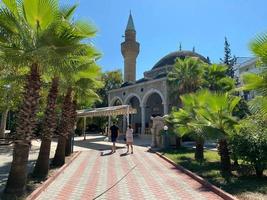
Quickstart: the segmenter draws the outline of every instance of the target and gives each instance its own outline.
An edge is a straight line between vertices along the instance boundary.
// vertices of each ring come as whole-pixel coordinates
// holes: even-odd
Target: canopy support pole
[[[126,130],[129,126],[129,106],[128,104],[127,111],[127,127]]]
[[[84,140],[86,140],[86,117],[82,118],[84,119],[83,122],[83,130]]]
[[[110,133],[109,135],[111,124],[111,116],[108,116],[108,125],[107,134],[109,137]]]

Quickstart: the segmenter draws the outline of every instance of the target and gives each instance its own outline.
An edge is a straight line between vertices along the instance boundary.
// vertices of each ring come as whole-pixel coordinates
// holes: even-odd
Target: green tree
[[[253,90],[257,93],[258,97],[251,102],[252,110],[253,111],[260,111],[262,112],[264,117],[267,118],[267,66],[267,53],[266,55],[267,49],[267,34],[262,34],[264,35],[257,36],[250,44],[250,48],[253,54],[259,58],[259,63],[258,63],[260,71],[260,73],[259,74],[249,73],[243,75],[242,77],[244,84],[244,85],[241,89],[246,91],[250,91]]]
[[[185,110],[178,111],[178,113],[173,113],[178,116],[178,123],[179,121],[179,114],[181,113],[186,116],[185,121],[181,120],[180,121],[184,125],[180,128],[186,131],[191,130],[201,130],[196,132],[203,134],[205,129],[206,134],[212,135],[216,135],[219,140],[218,152],[221,158],[221,169],[224,174],[231,174],[231,169],[230,154],[228,146],[228,138],[231,134],[234,127],[238,122],[236,118],[232,116],[233,110],[241,98],[235,96],[231,96],[227,93],[213,93],[207,90],[202,90],[185,96],[185,103],[190,107]]]
[[[102,87],[102,83],[100,79],[101,73],[99,66],[94,63],[91,63],[83,67],[87,68],[78,72],[74,74],[70,74],[64,78],[66,84],[62,87],[66,87],[64,99],[62,106],[61,116],[59,124],[56,131],[59,136],[58,142],[55,155],[53,159],[53,165],[57,166],[61,166],[65,163],[66,141],[69,135],[73,130],[76,116],[77,104],[78,103],[85,105],[91,104],[100,97],[94,92],[100,87]]]
[[[186,94],[181,96],[182,104],[183,102],[183,107],[178,110],[173,110],[169,116],[168,117],[167,121],[171,123],[173,126],[176,133],[177,134],[181,137],[185,135],[189,135],[193,136],[196,141],[195,158],[197,160],[202,161],[204,158],[204,149],[205,131],[203,130],[203,126],[198,124],[198,119],[196,111],[200,107],[202,106],[199,104],[204,102],[196,100],[196,95],[191,94]]]
[[[66,57],[78,47],[74,45],[77,41],[73,41],[69,34],[73,27],[69,22],[61,18],[58,0],[51,0],[47,1],[37,0],[25,0],[21,1],[11,0],[3,0],[0,11],[0,36],[1,40],[0,44],[1,58],[10,65],[20,67],[29,66],[29,72],[25,82],[23,101],[17,116],[16,133],[16,141],[14,147],[13,160],[6,187],[4,192],[19,195],[24,193],[27,175],[27,164],[30,145],[31,136],[36,123],[36,115],[40,98],[41,78],[42,72],[52,68],[57,62],[61,64]]]
[[[191,58],[185,58],[184,60],[180,59],[177,59],[175,64],[173,68],[168,74],[168,82],[170,90],[170,99],[173,99],[172,105],[176,105],[178,101],[178,106],[181,106],[181,101],[179,98],[180,95],[188,93],[194,92],[201,87],[203,81],[202,76],[204,72],[202,67],[206,64],[204,62],[198,59],[189,57]]]
[[[107,107],[108,105],[108,92],[111,90],[115,89],[120,88],[123,82],[122,74],[120,70],[115,70],[117,71],[112,71],[106,72],[102,74],[102,81],[104,84],[103,88],[102,88],[96,92],[99,94],[99,95],[102,101],[101,102],[97,102],[95,106],[98,107]]]
[[[228,67],[226,73],[229,77],[234,78],[234,74],[235,70],[234,71],[233,67],[236,63],[236,58],[234,55],[232,58],[231,52],[230,45],[226,37],[225,36],[224,49],[224,57],[225,58],[221,59],[222,63],[226,65]]]
[[[217,91],[226,92],[231,90],[235,88],[235,80],[227,76],[226,73],[228,68],[227,67],[222,65],[213,64],[211,65],[206,65],[204,69],[203,82],[203,88],[207,88],[212,91]]]
[[[250,163],[254,166],[256,173],[257,177],[262,177],[264,169],[266,169],[267,165],[267,128],[266,121],[263,116],[259,112],[246,118],[241,121],[239,126],[236,127],[236,131],[231,138],[231,147],[233,150],[233,152],[238,158]]]
[[[64,75],[68,77],[76,73],[80,70],[84,70],[84,65],[88,62],[93,62],[99,55],[95,49],[91,45],[83,44],[82,41],[90,38],[94,36],[96,31],[93,27],[88,24],[79,22],[72,22],[74,21],[68,23],[73,27],[65,30],[71,39],[74,47],[76,46],[66,59],[61,64],[58,60],[55,67],[51,68],[46,74],[46,79],[50,79],[52,75],[51,86],[47,99],[47,103],[41,130],[42,141],[40,150],[38,158],[33,173],[35,177],[44,177],[47,175],[49,168],[49,160],[51,141],[53,135],[56,128],[57,123],[56,110],[56,102],[58,94],[58,88],[61,82],[60,81]],[[64,19],[64,22],[70,19],[74,12],[77,6],[72,6],[61,11],[62,19]]]

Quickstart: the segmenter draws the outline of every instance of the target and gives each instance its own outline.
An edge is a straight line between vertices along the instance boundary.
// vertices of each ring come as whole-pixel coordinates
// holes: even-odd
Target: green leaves
[[[65,19],[70,20],[76,10],[78,6],[77,3],[76,5],[70,6],[63,6],[60,10],[60,15]]]
[[[181,96],[183,107],[177,111],[172,111],[169,119],[171,123],[173,123],[177,130],[184,134],[191,133],[201,134],[203,136],[209,136],[210,138],[210,133],[215,133],[219,138],[222,135],[226,136],[231,133],[231,130],[236,123],[237,125],[237,119],[234,117],[232,115],[233,110],[241,98],[227,94],[229,93],[215,93],[208,90],[200,90],[195,93],[187,94]]]
[[[19,14],[18,12],[17,1],[15,0],[2,0],[5,5],[13,14],[13,16],[14,14],[17,18]]]
[[[31,27],[31,28],[37,32],[40,30],[44,30],[56,21],[59,16],[59,9],[58,0],[25,0],[23,1],[23,5],[24,15],[26,20]]]
[[[266,64],[267,62],[267,35],[266,33],[261,35],[260,35],[256,37],[252,42],[251,40],[250,47],[251,51],[257,56],[261,59],[262,62]]]
[[[204,63],[200,60],[195,58],[185,58],[184,60],[178,59],[177,59],[172,71],[168,73],[168,80],[170,84],[174,85],[178,88],[178,92],[183,94],[196,91],[200,86],[202,81],[203,67]]]
[[[227,71],[227,66],[221,65],[214,64],[210,65],[205,66],[204,79],[203,87],[208,88],[213,91],[222,91],[226,92],[232,90],[235,86],[235,80],[231,78],[226,75]]]
[[[244,86],[239,89],[245,90],[249,90],[247,91],[254,90],[260,95],[267,96],[267,71],[259,74],[255,74],[249,73],[243,75],[242,77],[244,84]]]

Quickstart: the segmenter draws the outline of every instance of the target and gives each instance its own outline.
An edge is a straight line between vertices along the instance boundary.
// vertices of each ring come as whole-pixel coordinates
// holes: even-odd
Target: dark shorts
[[[118,137],[111,137],[111,141],[114,142],[116,142],[117,138]]]

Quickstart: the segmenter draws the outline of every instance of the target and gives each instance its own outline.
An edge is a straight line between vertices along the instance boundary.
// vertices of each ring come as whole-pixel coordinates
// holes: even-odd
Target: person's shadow
[[[103,152],[102,151],[100,155],[103,156],[108,156],[113,154],[112,150],[111,150],[107,153]]]
[[[124,153],[120,154],[121,158],[122,157],[129,155],[128,153]]]

